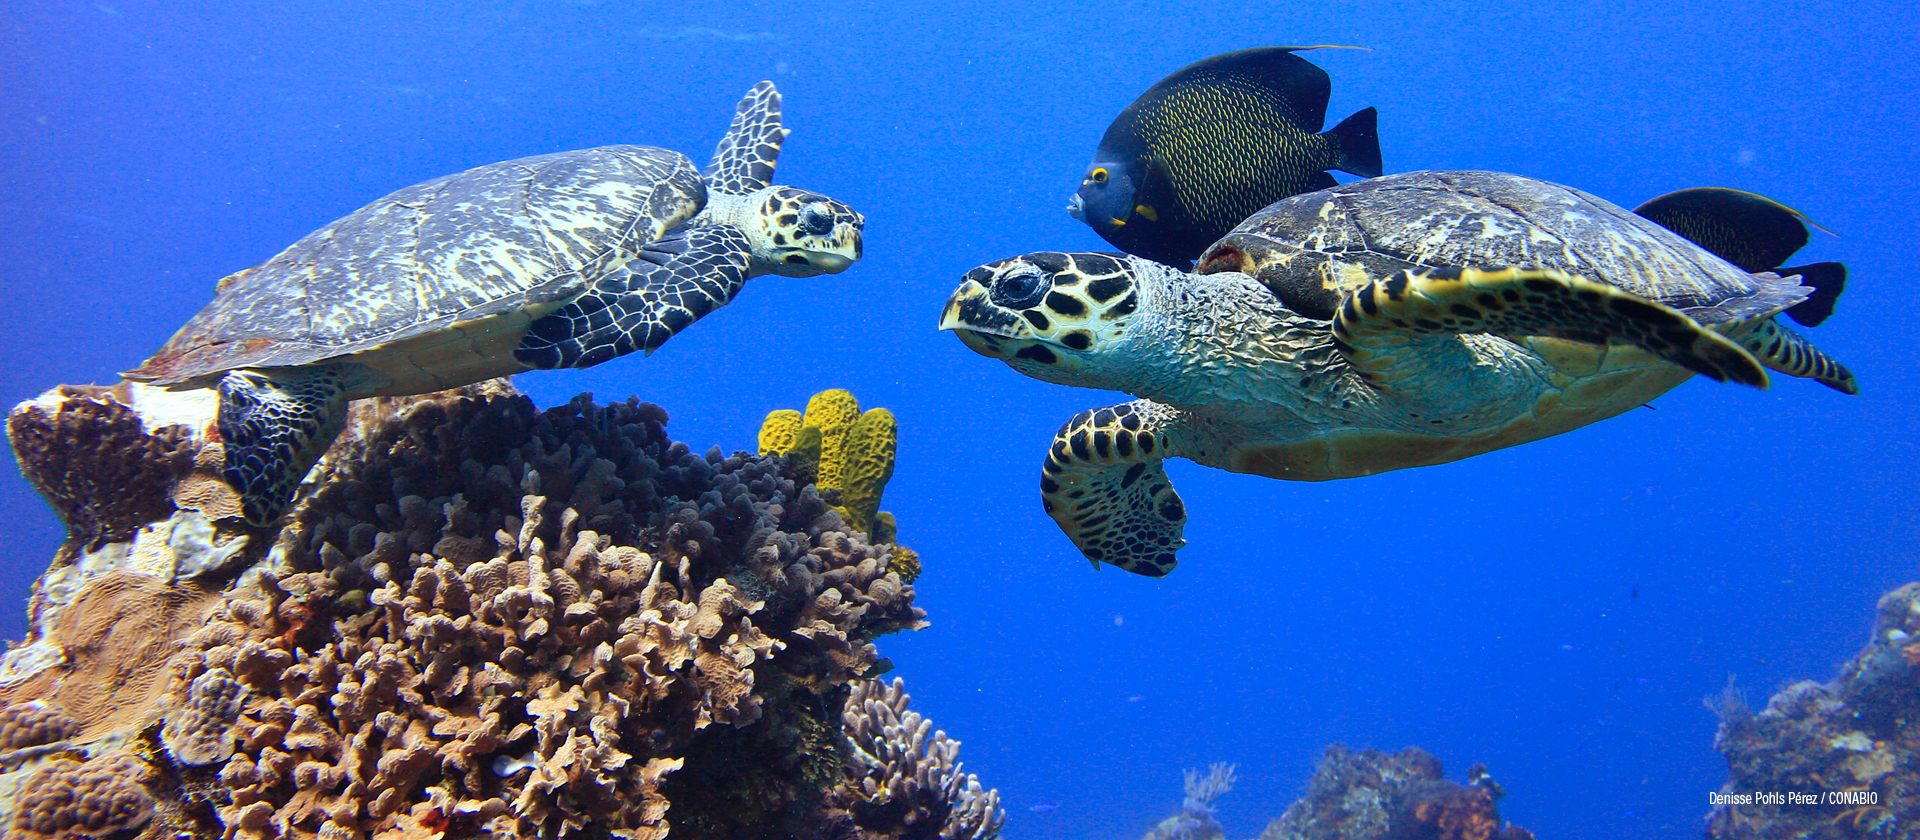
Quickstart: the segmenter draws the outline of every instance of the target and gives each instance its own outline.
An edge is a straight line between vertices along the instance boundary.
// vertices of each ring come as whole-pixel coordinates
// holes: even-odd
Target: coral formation
[[[127,438],[136,425],[165,444],[125,439],[112,451],[149,463],[100,467],[113,475],[159,475],[135,488],[166,503],[125,506],[86,495],[124,492],[95,480],[61,485],[88,521],[125,523],[80,533],[35,588],[31,637],[0,660],[0,733],[18,742],[73,745],[14,768],[12,815],[24,831],[66,820],[90,833],[120,831],[152,816],[150,832],[223,838],[528,837],[734,838],[817,835],[845,821],[849,783],[842,708],[879,666],[876,636],[925,625],[903,569],[919,562],[847,525],[814,488],[786,475],[787,459],[695,452],[665,437],[665,412],[636,402],[600,407],[583,398],[544,413],[497,383],[415,399],[362,401],[279,529],[254,529],[218,510],[232,495],[195,478],[217,442],[123,413],[129,404],[60,392],[38,401],[32,422],[64,417],[65,440],[101,439],[86,417]],[[958,837],[989,837],[998,823],[995,795],[961,773],[945,737],[891,745],[887,733],[858,742],[893,758],[917,756],[931,781],[917,825],[955,824]],[[17,453],[75,465],[71,450],[15,442]],[[110,769],[145,800],[100,781]]]
[[[1180,811],[1163,820],[1145,835],[1144,840],[1225,840],[1224,830],[1214,818],[1213,802],[1232,790],[1236,781],[1234,764],[1226,763],[1213,763],[1204,775],[1194,768],[1186,770],[1184,776],[1185,794]]]
[[[126,542],[140,525],[164,518],[174,509],[170,491],[192,468],[192,430],[178,424],[148,430],[145,419],[132,408],[127,388],[62,387],[37,400],[22,403],[9,414],[8,436],[24,475],[66,524],[72,548],[93,549],[105,542]]]
[[[1749,709],[1734,685],[1706,702],[1721,717],[1715,745],[1727,759],[1730,774],[1709,817],[1707,836],[1729,840],[1906,836],[1920,820],[1920,583],[1910,583],[1881,597],[1870,642],[1828,683],[1802,681],[1783,688],[1757,713]]]
[[[760,455],[786,455],[802,475],[812,473],[814,484],[852,528],[879,543],[892,543],[896,527],[892,515],[878,511],[883,491],[894,470],[897,441],[897,421],[889,410],[880,407],[862,412],[855,397],[845,390],[834,389],[817,393],[810,399],[804,414],[786,408],[769,413],[759,433]]]
[[[883,838],[923,838],[945,840],[985,840],[996,836],[1005,819],[995,790],[983,789],[974,774],[965,773],[958,757],[960,743],[933,729],[931,722],[907,708],[910,700],[899,677],[890,686],[873,679],[854,682],[842,716],[849,745],[845,783],[835,790],[832,800],[842,825],[841,836],[871,840]]]
[[[1502,821],[1494,804],[1505,794],[1483,767],[1472,768],[1467,785],[1445,780],[1439,759],[1415,747],[1391,755],[1373,750],[1355,752],[1337,745],[1327,748],[1304,795],[1264,829],[1258,840],[1532,840],[1532,833]]]
[[[63,756],[46,763],[25,786],[12,816],[13,835],[44,838],[103,837],[145,825],[154,814],[154,801],[145,788],[150,772],[147,763],[138,757],[125,751],[112,751],[84,762]]]

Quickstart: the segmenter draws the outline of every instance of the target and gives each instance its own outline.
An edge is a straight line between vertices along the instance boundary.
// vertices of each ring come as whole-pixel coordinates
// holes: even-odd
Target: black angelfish
[[[1814,290],[1808,299],[1785,310],[1799,324],[1816,326],[1832,315],[1847,278],[1846,266],[1837,262],[1823,262],[1794,267],[1781,267],[1784,262],[1811,240],[1807,225],[1819,226],[1797,211],[1764,196],[1731,188],[1707,187],[1682,190],[1657,197],[1636,208],[1635,213],[1670,230],[1748,272],[1772,271],[1782,276],[1799,275],[1803,284]]]
[[[1214,241],[1255,212],[1280,199],[1337,185],[1327,169],[1338,169],[1369,178],[1383,174],[1373,107],[1353,114],[1331,130],[1320,134],[1331,87],[1327,73],[1293,52],[1317,47],[1266,47],[1230,52],[1197,62],[1162,80],[1124,110],[1107,130],[1067,211],[1124,252],[1184,268]]]

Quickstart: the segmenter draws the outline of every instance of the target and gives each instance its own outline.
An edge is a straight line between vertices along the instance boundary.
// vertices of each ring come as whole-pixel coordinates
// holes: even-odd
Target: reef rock
[[[666,412],[636,401],[601,407],[586,397],[542,413],[500,381],[418,398],[363,401],[276,528],[249,528],[224,481],[212,399],[133,386],[58,389],[13,410],[8,430],[23,471],[67,524],[70,536],[32,592],[30,636],[0,660],[0,817],[20,835],[257,838],[609,837],[674,838],[821,837],[849,831],[849,813],[885,811],[889,820],[855,821],[862,837],[992,838],[1001,822],[996,795],[959,769],[957,746],[905,708],[906,695],[865,678],[884,668],[873,639],[926,624],[896,548],[850,526],[778,457],[694,452],[665,436]]]
[[[1706,836],[1731,840],[1809,839],[1910,836],[1920,821],[1920,583],[1910,583],[1880,598],[1875,626],[1867,645],[1828,683],[1804,681],[1783,688],[1757,713],[1749,708],[1735,685],[1705,702],[1721,717],[1715,745],[1727,759],[1730,779],[1716,795]]]
[[[1505,793],[1482,766],[1470,769],[1466,785],[1445,779],[1439,759],[1415,747],[1391,754],[1370,750],[1354,752],[1338,745],[1327,748],[1304,795],[1263,831],[1258,840],[1533,840],[1533,833],[1501,820],[1495,804]]]

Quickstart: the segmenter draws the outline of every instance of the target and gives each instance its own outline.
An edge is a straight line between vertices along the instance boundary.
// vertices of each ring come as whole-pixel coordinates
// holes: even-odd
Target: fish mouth
[[[1086,222],[1085,203],[1083,197],[1076,193],[1070,199],[1066,209],[1067,214],[1071,217],[1082,222]]]

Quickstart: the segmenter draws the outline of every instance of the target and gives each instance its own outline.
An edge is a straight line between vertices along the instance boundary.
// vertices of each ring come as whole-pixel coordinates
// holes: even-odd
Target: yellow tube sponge
[[[862,413],[841,441],[837,469],[840,493],[840,512],[849,525],[862,532],[870,532],[876,523],[882,493],[894,470],[897,444],[897,422],[893,414],[885,408],[875,408]],[[825,474],[828,461],[823,452],[821,474]]]
[[[760,430],[758,438],[758,451],[761,456],[790,453],[796,446],[803,421],[801,413],[790,409],[779,409],[768,414]]]
[[[841,489],[842,450],[846,437],[861,417],[859,402],[850,392],[843,389],[830,389],[816,394],[809,400],[804,416],[803,427],[818,428],[821,439],[818,474],[815,484],[823,491]]]

